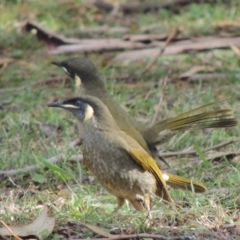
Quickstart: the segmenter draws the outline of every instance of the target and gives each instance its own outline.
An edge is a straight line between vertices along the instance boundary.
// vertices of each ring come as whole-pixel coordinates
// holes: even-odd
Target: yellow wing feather
[[[174,202],[173,201],[167,189],[166,184],[161,171],[152,157],[144,151],[133,149],[134,150],[131,149],[127,151],[135,161],[143,167],[143,169],[144,169],[152,173],[155,177],[157,181],[158,187],[161,191],[163,195],[163,199],[170,202]]]

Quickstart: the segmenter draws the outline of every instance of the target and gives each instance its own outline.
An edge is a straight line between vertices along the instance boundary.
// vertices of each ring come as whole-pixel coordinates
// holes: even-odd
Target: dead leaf
[[[7,228],[10,233],[11,233],[15,240],[23,240],[17,236],[16,235],[5,222],[1,221],[0,221],[5,227],[6,228]]]
[[[234,27],[240,27],[240,25],[239,21],[226,20],[222,20],[224,21],[219,22],[214,26],[217,28],[221,28],[228,29]]]
[[[188,82],[181,80],[180,80],[176,82],[175,85],[176,90],[180,90],[188,88],[189,84]]]
[[[55,219],[50,217],[47,215],[48,211],[48,207],[45,205],[43,208],[42,212],[40,214],[31,224],[23,226],[7,226],[11,229],[11,233],[6,227],[0,228],[0,235],[5,236],[13,236],[13,233],[18,236],[24,237],[31,236],[36,236],[37,238],[41,240],[45,239],[52,233],[55,223]]]
[[[92,225],[78,221],[74,221],[74,223],[78,223],[88,228],[98,234],[105,237],[109,238],[113,238],[116,236],[109,233],[94,225]],[[70,222],[73,222],[71,219]]]
[[[61,197],[59,198],[53,202],[54,204],[58,209],[59,210],[61,210],[63,207],[66,201],[66,198]]]
[[[14,61],[14,59],[12,58],[0,58],[0,67],[5,67],[10,63]]]

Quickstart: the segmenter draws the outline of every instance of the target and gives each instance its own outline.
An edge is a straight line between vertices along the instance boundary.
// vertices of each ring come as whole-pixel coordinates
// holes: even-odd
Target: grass
[[[73,87],[69,81],[65,83],[32,87],[31,83],[54,76],[64,76],[63,72],[50,64],[51,61],[65,59],[70,56],[54,56],[48,55],[44,44],[36,40],[35,36],[19,30],[19,26],[28,18],[32,18],[53,31],[66,32],[70,29],[82,29],[99,25],[107,19],[105,15],[81,1],[60,1],[57,6],[55,1],[31,1],[27,4],[23,1],[4,1],[0,3],[0,9],[5,9],[0,18],[0,30],[6,34],[1,34],[0,39],[1,58],[13,58],[12,62],[1,67],[0,72],[1,81],[0,112],[0,147],[1,155],[0,162],[1,170],[14,169],[34,164],[43,165],[38,170],[9,177],[0,176],[1,219],[10,225],[30,223],[37,215],[36,211],[28,211],[40,204],[47,203],[53,208],[51,213],[57,220],[55,232],[49,239],[58,236],[58,226],[67,226],[70,221],[75,219],[94,224],[114,233],[124,232],[130,228],[132,232],[167,232],[166,226],[177,226],[178,231],[191,235],[199,231],[203,234],[210,234],[210,229],[215,228],[222,224],[239,221],[240,215],[239,209],[240,201],[239,195],[240,167],[238,158],[234,163],[227,161],[211,163],[205,160],[206,155],[201,153],[202,148],[209,147],[233,137],[239,137],[240,127],[230,129],[199,131],[189,134],[179,133],[161,147],[162,151],[178,151],[191,148],[199,151],[198,163],[192,167],[186,167],[186,163],[189,159],[172,159],[173,163],[179,161],[179,165],[171,171],[202,182],[209,188],[209,193],[198,195],[188,192],[171,189],[171,193],[178,205],[178,213],[166,206],[159,199],[155,201],[153,209],[154,223],[152,228],[148,229],[144,226],[145,212],[137,212],[125,204],[117,215],[111,214],[115,206],[115,198],[103,190],[84,166],[68,159],[80,151],[80,147],[69,151],[66,159],[53,165],[43,164],[47,159],[64,151],[70,142],[76,138],[76,121],[71,115],[59,110],[48,109],[46,105],[54,99],[64,99],[73,95]],[[109,90],[116,100],[140,121],[148,124],[154,115],[161,91],[158,80],[167,75],[173,80],[167,84],[159,118],[169,117],[222,98],[231,97],[223,106],[235,109],[238,117],[239,83],[233,76],[223,80],[179,84],[176,76],[189,70],[192,66],[201,65],[208,67],[209,71],[228,73],[238,72],[239,60],[231,50],[214,50],[209,52],[161,56],[157,63],[146,77],[135,78],[137,74],[143,67],[143,63],[137,63],[127,67],[106,67],[103,63],[106,58],[113,57],[114,53],[103,55],[91,54],[89,55],[106,77]],[[232,1],[232,5],[218,4],[193,4],[184,8],[177,14],[165,10],[155,14],[151,14],[121,17],[121,25],[128,26],[137,21],[137,27],[132,31],[137,33],[141,27],[158,22],[164,33],[175,26],[184,25],[183,32],[189,36],[199,36],[216,33],[215,23],[224,20],[240,21],[236,11],[239,3]],[[130,83],[115,79],[129,73],[133,81]],[[96,236],[89,230],[85,230],[77,235],[85,238]],[[240,144],[235,143],[227,147],[222,151],[239,150]],[[107,24],[114,26],[120,25],[118,20]],[[51,129],[44,130],[44,124]],[[76,53],[71,56],[81,56]],[[101,20],[97,21],[97,15]]]

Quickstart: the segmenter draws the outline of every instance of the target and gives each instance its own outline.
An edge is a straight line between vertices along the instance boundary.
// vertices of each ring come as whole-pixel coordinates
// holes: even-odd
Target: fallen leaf
[[[66,201],[66,199],[62,197],[59,198],[53,202],[56,207],[59,209],[57,210],[61,210],[63,207]]]
[[[45,239],[52,233],[55,223],[55,219],[50,217],[47,215],[48,209],[49,208],[45,205],[43,208],[42,212],[40,214],[31,224],[23,226],[7,226],[10,228],[12,232],[9,231],[6,227],[0,228],[0,235],[3,236],[13,236],[13,233],[18,236],[24,237],[31,236],[35,236],[39,239],[41,240]]]
[[[5,67],[10,63],[14,61],[14,59],[12,58],[0,58],[0,67]]]
[[[23,240],[17,236],[16,235],[9,227],[5,222],[1,221],[0,221],[8,230],[12,235],[13,236],[15,240]]]
[[[102,236],[109,238],[114,238],[112,237],[116,236],[109,233],[94,225],[86,224],[88,223],[79,222],[80,224],[90,229],[96,233]]]
[[[228,29],[232,27],[240,27],[240,25],[239,21],[226,20],[222,20],[224,21],[219,22],[214,26],[217,28],[223,28]]]

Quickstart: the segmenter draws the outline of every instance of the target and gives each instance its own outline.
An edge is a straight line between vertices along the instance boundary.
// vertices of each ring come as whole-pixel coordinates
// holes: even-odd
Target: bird
[[[208,110],[213,106],[221,103],[223,101],[214,102],[186,112],[174,117],[159,121],[149,127],[142,124],[137,121],[132,117],[112,98],[108,92],[104,81],[98,70],[91,60],[87,58],[81,58],[77,57],[64,60],[65,61],[55,61],[51,63],[61,68],[75,81],[75,95],[77,96],[88,95],[97,97],[108,107],[119,128],[133,138],[147,151],[153,156],[159,166],[161,166],[159,159],[165,162],[169,167],[169,165],[158,153],[156,146],[169,140],[179,130],[211,128],[223,128],[237,126],[237,121],[231,109]]]
[[[117,210],[121,208],[125,200],[129,201],[135,209],[139,211],[143,209],[147,209],[147,217],[151,218],[151,208],[153,196],[161,197],[164,201],[168,202],[174,206],[174,202],[170,195],[166,184],[168,181],[166,177],[167,175],[162,172],[150,154],[133,138],[125,132],[121,130],[105,104],[98,98],[91,96],[83,96],[61,101],[56,101],[48,104],[48,107],[56,107],[64,109],[72,113],[78,119],[79,125],[79,133],[83,141],[82,148],[83,158],[83,162],[91,171],[102,186],[112,195],[116,196],[117,202]],[[200,184],[192,182],[193,187],[196,184],[198,189],[206,190],[205,186]],[[178,179],[182,178],[179,176],[174,176]]]

